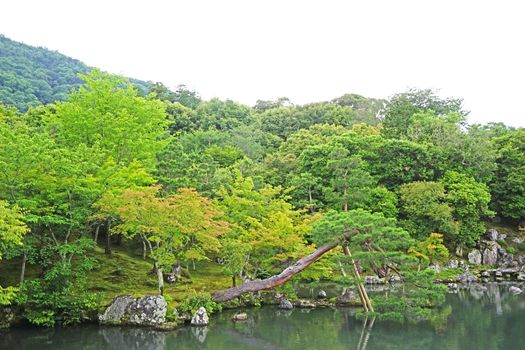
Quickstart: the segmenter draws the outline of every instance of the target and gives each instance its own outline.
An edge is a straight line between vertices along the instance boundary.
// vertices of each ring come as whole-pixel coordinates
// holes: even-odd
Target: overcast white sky
[[[523,107],[525,74],[525,3],[521,1],[421,1],[392,1],[366,0],[360,1],[210,0],[74,1],[3,0],[1,4],[0,33],[12,39],[55,50],[107,71],[145,80],[160,81],[172,88],[182,83],[196,90],[206,99],[213,97],[228,98],[251,105],[258,99],[272,99],[287,95],[295,104],[332,99],[348,92],[384,98],[412,87],[440,89],[442,95],[464,98],[472,122],[500,121],[513,126],[525,126],[525,111]]]

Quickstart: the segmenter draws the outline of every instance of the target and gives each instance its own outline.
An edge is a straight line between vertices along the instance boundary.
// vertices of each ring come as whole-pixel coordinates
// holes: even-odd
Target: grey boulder
[[[282,309],[288,310],[293,309],[293,306],[291,302],[285,298],[282,298],[279,305],[279,308]]]
[[[135,299],[128,295],[125,295],[114,298],[111,304],[106,309],[103,314],[99,315],[99,322],[102,324],[128,325],[145,326],[157,326],[164,323],[167,310],[167,303],[163,296],[157,295],[146,296]]]
[[[500,248],[499,244],[496,244],[498,243],[492,241],[487,243],[487,247],[485,249],[483,253],[483,264],[485,265],[489,265],[493,266],[496,265],[498,257],[498,248]]]
[[[468,253],[468,262],[473,265],[481,265],[482,261],[482,257],[481,252],[477,249],[473,249],[472,251]]]
[[[200,307],[194,315],[191,321],[191,325],[194,326],[207,326],[209,323],[209,318],[206,310],[204,307]]]

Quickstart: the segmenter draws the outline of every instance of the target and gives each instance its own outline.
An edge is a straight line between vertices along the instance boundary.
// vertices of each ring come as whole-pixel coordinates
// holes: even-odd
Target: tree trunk
[[[236,276],[234,275],[232,275],[232,287],[236,287]]]
[[[23,254],[22,261],[20,277],[20,286],[24,283],[25,275],[26,266],[27,258],[27,254],[25,251]]]
[[[358,281],[357,288],[358,286],[358,291],[362,302],[366,312],[371,311],[369,312],[374,312],[374,310],[363,283],[360,281]],[[347,245],[344,245],[343,248],[344,254],[351,258],[351,263],[353,268],[354,276],[355,278],[359,280],[360,276],[358,268],[356,263],[353,259],[350,251]]]
[[[99,232],[100,230],[100,225],[97,225],[95,231],[93,239],[95,243],[95,245],[97,244]]]
[[[155,268],[157,273],[158,283],[158,289],[159,295],[163,295],[164,289],[164,282],[163,271],[162,267],[159,266],[157,262],[155,262]]]
[[[310,186],[308,191],[309,197],[309,210],[312,215],[315,212],[313,202],[312,191]]]
[[[216,302],[224,302],[235,298],[243,294],[251,292],[256,292],[261,290],[265,290],[273,288],[283,284],[291,278],[305,269],[310,265],[316,261],[326,253],[337,246],[337,242],[332,244],[322,246],[309,255],[300,259],[294,264],[285,269],[279,274],[263,280],[257,280],[246,282],[238,286],[221,291],[214,292],[212,295],[212,300]]]
[[[143,260],[145,260],[147,256],[147,248],[146,243],[143,239],[142,241],[143,245],[143,249],[142,256]]]
[[[345,172],[344,179],[344,211],[348,211],[348,207],[347,190],[347,176]]]
[[[105,245],[105,254],[110,255],[111,255],[112,251],[111,250],[110,229],[111,229],[111,219],[108,219],[107,222],[106,240]]]

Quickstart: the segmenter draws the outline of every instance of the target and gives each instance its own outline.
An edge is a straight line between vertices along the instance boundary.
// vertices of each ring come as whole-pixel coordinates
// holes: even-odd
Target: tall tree
[[[516,220],[521,230],[525,229],[525,129],[520,129],[509,134],[495,139],[494,141],[498,152],[497,163],[497,170],[491,185],[491,192],[494,198],[493,205],[499,214],[510,219]]]
[[[384,118],[383,122],[384,128],[384,135],[389,138],[395,138],[406,137],[409,129],[414,124],[414,115],[419,112],[425,112],[432,111],[438,116],[444,116],[452,112],[457,112],[464,118],[469,114],[462,107],[463,99],[451,98],[440,98],[435,91],[428,89],[422,90],[416,89],[412,89],[406,92],[394,95],[387,103],[384,113]]]

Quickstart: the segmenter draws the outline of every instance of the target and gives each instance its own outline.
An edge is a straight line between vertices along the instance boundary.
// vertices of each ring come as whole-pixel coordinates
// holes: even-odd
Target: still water
[[[395,349],[525,349],[525,294],[515,296],[508,293],[509,285],[490,284],[486,291],[474,286],[448,295],[446,304],[437,314],[433,321],[415,324],[401,324],[376,320],[359,320],[354,317],[354,309],[346,308],[284,311],[269,307],[247,309],[248,321],[233,323],[231,319],[234,311],[225,311],[212,317],[212,324],[205,328],[186,327],[172,332],[162,332],[138,328],[102,327],[87,325],[76,327],[48,329],[14,329],[0,333],[0,349],[22,350],[27,349],[53,349],[66,350],[75,349],[118,350],[205,349],[221,350],[242,349],[356,349],[360,350]]]

